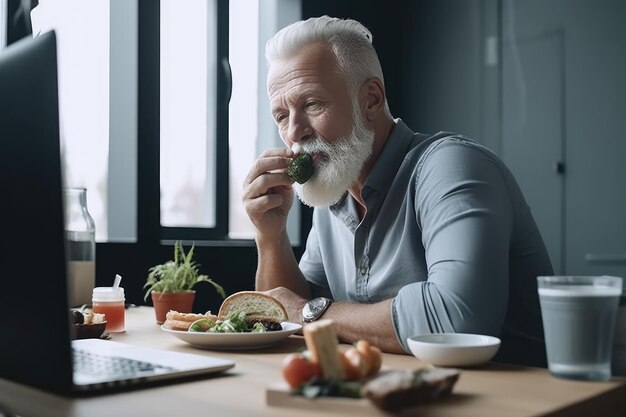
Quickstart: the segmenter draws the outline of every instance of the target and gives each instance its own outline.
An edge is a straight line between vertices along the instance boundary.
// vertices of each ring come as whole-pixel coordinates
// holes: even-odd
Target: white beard
[[[295,153],[304,152],[315,154],[321,154],[316,166],[314,176],[303,184],[294,183],[294,188],[298,197],[305,205],[313,207],[319,206],[324,207],[329,206],[337,202],[352,185],[357,182],[366,161],[371,156],[374,140],[374,132],[365,127],[357,108],[353,116],[354,121],[352,131],[349,136],[341,137],[331,144],[319,137],[296,143],[292,148]]]

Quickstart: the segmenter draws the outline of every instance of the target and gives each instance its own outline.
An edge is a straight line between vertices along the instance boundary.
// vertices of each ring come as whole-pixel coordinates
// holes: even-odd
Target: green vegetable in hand
[[[303,184],[307,181],[312,177],[314,172],[313,163],[313,158],[311,154],[305,153],[299,153],[293,160],[291,164],[287,169],[287,175],[299,184]]]

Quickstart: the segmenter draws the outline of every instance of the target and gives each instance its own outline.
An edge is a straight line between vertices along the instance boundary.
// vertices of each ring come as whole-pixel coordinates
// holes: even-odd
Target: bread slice
[[[334,322],[328,318],[307,324],[303,328],[303,333],[307,347],[311,354],[311,361],[319,364],[323,379],[332,379],[339,380],[343,378],[343,366],[339,355],[338,346],[338,342]]]
[[[182,313],[172,310],[170,310],[166,315],[166,320],[163,325],[165,328],[174,330],[187,331],[193,322],[200,319],[210,319],[214,321],[218,320],[217,316],[213,315],[208,312],[206,314],[186,313]]]
[[[221,320],[233,315],[241,312],[245,312],[249,321],[267,321],[279,323],[288,320],[288,315],[283,305],[274,298],[263,293],[252,291],[241,291],[233,294],[225,299],[220,308],[218,315]]]
[[[360,390],[361,396],[367,398],[380,408],[387,411],[396,411],[404,407],[411,406],[434,400],[440,397],[450,394],[460,375],[460,371],[456,369],[431,368],[413,370],[409,369],[389,371],[367,382]]]

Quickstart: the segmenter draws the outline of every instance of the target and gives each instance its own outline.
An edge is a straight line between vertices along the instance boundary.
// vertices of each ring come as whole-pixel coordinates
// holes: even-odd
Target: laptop
[[[160,381],[173,381],[200,375],[220,373],[234,366],[232,361],[201,355],[146,348],[101,339],[71,340],[66,263],[57,86],[56,38],[53,30],[36,38],[26,38],[0,51],[0,195],[0,343],[0,377],[46,390],[64,393],[87,393]],[[96,366],[96,373],[85,372],[82,366]]]

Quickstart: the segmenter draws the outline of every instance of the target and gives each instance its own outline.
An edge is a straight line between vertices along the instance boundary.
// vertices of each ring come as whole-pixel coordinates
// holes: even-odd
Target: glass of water
[[[609,276],[539,276],[538,287],[545,337],[549,370],[554,376],[581,380],[608,380],[611,376],[611,359],[616,317],[619,301],[622,291],[622,278]]]

